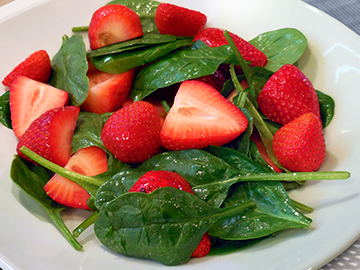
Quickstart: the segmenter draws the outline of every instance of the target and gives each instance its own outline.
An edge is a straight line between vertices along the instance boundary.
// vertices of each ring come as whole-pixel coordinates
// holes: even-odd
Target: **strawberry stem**
[[[82,187],[90,194],[92,198],[94,198],[98,189],[103,183],[103,182],[94,177],[84,175],[68,170],[54,163],[53,163],[37,154],[28,148],[24,146],[20,150],[22,153],[40,165],[50,170],[55,173],[60,175],[74,182]]]

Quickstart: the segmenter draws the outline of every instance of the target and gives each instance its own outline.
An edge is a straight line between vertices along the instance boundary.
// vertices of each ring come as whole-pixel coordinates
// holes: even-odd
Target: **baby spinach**
[[[75,239],[65,224],[60,214],[66,207],[55,202],[48,196],[44,190],[45,184],[50,180],[51,176],[48,171],[44,168],[33,164],[20,158],[19,156],[15,156],[11,166],[10,173],[11,178],[16,185],[18,186],[26,193],[38,202],[45,209],[49,216],[60,231],[73,247],[77,250],[82,248],[81,244]]]
[[[10,101],[9,103],[10,95],[10,91],[6,91],[0,98],[0,123],[6,127],[10,129],[12,129],[11,115],[10,108]]]
[[[60,49],[53,58],[51,62],[52,68],[53,70],[50,77],[50,84],[57,88],[64,90],[68,93],[72,105],[79,106],[83,103],[87,96],[89,87],[89,81],[87,75],[88,65],[86,57],[86,49],[82,36],[76,35],[69,37],[64,34],[62,45]]]
[[[156,44],[156,45],[140,47],[133,50],[128,50],[123,52],[117,53],[94,57],[91,57],[91,60],[97,69],[110,73],[123,73],[129,70],[134,68],[154,61],[170,52],[182,47],[189,47],[192,43],[192,38],[181,38],[171,42]]]
[[[323,127],[324,128],[328,126],[332,120],[334,116],[335,112],[335,103],[331,96],[328,95],[317,90],[316,91],[318,97],[320,109],[320,114]]]
[[[239,214],[254,205],[248,201],[233,207],[218,209],[213,208],[190,193],[169,187],[165,187],[156,190],[149,194],[134,192],[125,194],[112,201],[100,211],[94,227],[95,233],[99,239],[105,246],[114,251],[127,256],[156,260],[166,265],[176,265],[184,263],[190,259],[192,253],[199,243],[202,237],[209,229],[213,224],[222,219]]]
[[[162,57],[156,62],[143,68],[136,77],[134,84],[134,88],[131,93],[131,97],[136,101],[142,100],[142,99],[159,89],[187,80],[209,75],[216,71],[220,64],[225,63],[230,63],[234,62],[233,56],[233,52],[230,47],[226,45],[219,47],[211,48],[201,41],[196,41],[190,48],[179,50],[166,55]]]
[[[261,34],[248,42],[253,45],[265,54],[268,58],[268,62],[265,68],[273,72],[277,71],[280,67],[286,64],[294,64],[303,54],[307,46],[307,40],[305,36],[298,30],[293,28],[285,28],[271,31]]]

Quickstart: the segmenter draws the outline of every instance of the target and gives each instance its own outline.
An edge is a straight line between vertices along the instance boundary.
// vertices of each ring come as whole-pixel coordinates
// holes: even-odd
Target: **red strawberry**
[[[202,81],[208,84],[220,92],[222,90],[223,86],[223,84],[227,81],[226,77],[222,71],[221,69],[217,69],[214,73],[209,75],[197,78],[196,80]]]
[[[298,68],[293,65],[287,64],[282,67],[272,75],[263,88],[259,95],[257,100],[260,111],[266,115],[270,120],[283,125],[308,112],[313,112],[320,120],[320,115],[318,99],[316,92],[312,84],[309,80]]]
[[[231,141],[237,137],[246,129],[248,122],[246,117],[239,108],[227,100],[214,88],[203,82],[194,80],[190,80],[182,83],[175,97],[174,103],[166,117],[161,133],[161,140],[162,146],[170,150],[180,150],[194,148],[203,148],[209,145],[215,145],[220,146]]]
[[[191,257],[193,257],[198,258],[207,256],[207,255],[210,251],[211,247],[211,243],[210,238],[208,233],[204,234],[199,244],[192,254]]]
[[[139,163],[143,162],[160,151],[161,146],[160,141],[160,132],[161,128],[160,123],[160,118],[157,109],[148,102],[140,101],[120,109],[111,115],[104,125],[101,135],[101,138],[106,148],[118,159],[123,162],[132,163]]]
[[[42,83],[19,75],[14,81],[10,89],[10,107],[13,130],[16,136],[20,138],[33,121],[48,110],[58,107],[61,107],[65,105],[68,99],[68,94],[67,92],[53,87],[47,84]]]
[[[194,36],[204,29],[207,21],[207,16],[197,11],[166,3],[161,3],[158,7],[156,11],[155,18],[155,22],[160,34],[165,34],[177,36]]]
[[[55,174],[44,187],[45,192],[55,201],[61,204],[69,207],[86,209],[90,209],[87,204],[87,201],[90,197],[87,191],[79,185],[68,179],[57,174]],[[106,172],[108,167],[107,164],[107,157],[105,151],[100,148],[95,146],[88,147],[78,150],[69,160],[65,167],[67,169],[84,175],[91,176],[97,175]]]
[[[61,166],[65,166],[69,160],[71,155],[71,143],[74,129],[75,129],[77,118],[80,110],[79,107],[73,106],[66,106],[64,107],[54,108],[44,113],[32,123],[20,139],[17,146],[17,152],[20,157],[29,160],[25,155],[20,152],[20,147],[25,146],[39,155],[54,163],[55,163]]]
[[[141,192],[150,193],[156,189],[164,187],[171,187],[175,188],[194,194],[189,183],[182,176],[175,172],[169,171],[149,171],[141,176],[138,180],[128,192]],[[207,232],[202,238],[198,246],[192,254],[192,257],[202,257],[206,256],[209,252],[211,247],[210,238]]]
[[[134,70],[130,70],[126,72],[119,74],[112,74],[100,71],[88,74],[89,82],[89,90],[87,98],[81,106],[82,110],[94,112],[100,114],[109,112],[113,112],[119,109],[127,97],[131,87],[134,74]]]
[[[322,129],[322,123],[316,115],[312,113],[306,113],[280,128],[275,134],[273,138],[273,151],[280,164],[291,171],[310,172],[317,170],[324,160],[326,147]]]
[[[89,25],[88,32],[90,47],[93,50],[112,44],[136,38],[142,36],[143,32],[140,19],[138,15],[131,9],[125,6],[117,4],[113,4],[104,6],[95,11],[92,17],[91,21]]]
[[[2,83],[6,86],[11,86],[16,77],[20,76],[24,76],[40,82],[46,83],[48,81],[51,71],[51,63],[50,58],[48,54],[45,50],[40,50],[33,53],[11,71],[4,79]]]
[[[188,192],[194,194],[189,183],[179,174],[175,172],[169,171],[149,171],[141,176],[138,180],[128,192],[141,192],[150,193],[156,189],[163,187],[171,187]]]
[[[239,51],[244,59],[245,60],[251,62],[251,66],[259,66],[264,67],[267,62],[267,58],[265,54],[257,49],[257,48],[245,40],[234,34],[230,32],[229,33]],[[213,47],[217,47],[229,44],[228,43],[223,33],[224,30],[217,28],[207,28],[194,37],[194,41],[200,40],[207,44],[208,46]]]

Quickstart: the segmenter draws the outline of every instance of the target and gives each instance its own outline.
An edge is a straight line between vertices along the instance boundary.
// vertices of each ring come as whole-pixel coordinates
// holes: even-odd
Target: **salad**
[[[268,68],[250,67],[248,61],[236,53],[237,49],[231,39],[227,39],[229,44],[212,48],[200,41],[169,35],[158,35],[150,31],[141,38],[106,46],[86,53],[80,36],[64,37],[62,47],[51,63],[53,72],[49,82],[58,89],[66,89],[70,97],[72,109],[69,118],[78,113],[78,118],[70,124],[69,129],[76,127],[71,143],[72,153],[95,146],[107,152],[107,170],[102,174],[84,177],[61,168],[68,164],[66,159],[58,166],[36,155],[24,148],[18,147],[19,156],[14,159],[11,174],[13,180],[46,207],[51,216],[75,248],[81,247],[61,221],[60,213],[65,207],[61,204],[55,204],[40,187],[48,183],[50,177],[47,169],[68,178],[84,187],[91,196],[85,206],[96,210],[91,218],[85,221],[76,231],[75,236],[95,220],[96,234],[104,244],[123,254],[137,257],[154,259],[169,265],[179,264],[187,261],[203,236],[207,231],[213,241],[210,252],[230,252],[255,243],[268,236],[289,228],[308,228],[311,221],[302,212],[310,211],[309,208],[291,200],[285,190],[301,187],[303,180],[333,179],[348,178],[348,174],[344,172],[314,173],[291,173],[273,157],[271,150],[269,154],[275,164],[268,166],[261,154],[255,136],[250,140],[255,126],[269,151],[269,142],[280,127],[258,112],[255,98],[273,74],[282,66],[295,63],[306,47],[306,39],[295,29],[283,29],[261,35],[249,43],[261,48],[274,48],[261,42],[272,42],[263,37],[291,36],[290,43],[295,45],[284,59],[285,52],[281,51],[282,59],[267,62]],[[136,166],[118,160],[103,142],[102,132],[104,124],[112,117],[113,113],[100,113],[78,112],[73,108],[82,106],[87,95],[86,77],[88,70],[87,55],[97,69],[103,69],[109,72],[123,74],[136,67],[114,72],[114,68],[124,68],[125,64],[115,64],[131,56],[131,64],[140,59],[149,59],[139,73],[134,74],[135,81],[130,94],[132,101],[149,100],[166,87],[213,74],[221,64],[229,64],[233,77],[224,83],[220,93],[227,97],[230,91],[237,89],[233,103],[245,114],[246,129],[226,143],[226,147],[215,146],[211,143],[198,149],[169,149],[174,151],[162,151]],[[190,183],[195,194],[168,187],[158,189],[148,195],[128,192],[142,175],[155,170],[174,171],[181,175]],[[161,63],[171,60],[173,64],[180,63],[179,57],[196,62],[194,55],[203,55],[200,60],[212,60],[202,66],[208,67],[215,61],[215,71],[188,68],[197,74],[186,74],[184,79],[161,67]],[[331,98],[318,90],[317,95],[320,105],[322,126],[326,127],[332,119]],[[159,209],[155,201],[168,201],[176,197],[176,208],[193,214],[191,219],[186,219],[173,209]],[[152,230],[147,239],[148,245],[138,239],[131,239],[134,223],[137,230]],[[71,66],[83,72],[80,83],[73,78],[74,73],[64,74]],[[16,133],[25,146],[30,146],[31,136]],[[246,78],[250,91],[244,91],[238,83]],[[68,91],[69,81],[77,81],[76,91]],[[126,242],[127,250],[115,245],[121,238]],[[16,79],[16,84],[29,86],[28,79]],[[77,56],[70,64],[63,61],[66,55]],[[290,44],[269,44],[282,50]],[[166,222],[152,223],[152,218],[166,218]],[[114,229],[121,219],[124,226],[118,232]],[[27,156],[36,161],[40,166],[25,161]],[[151,77],[155,71],[163,71],[162,76]],[[9,117],[3,117],[3,123],[10,127]],[[152,9],[156,10],[159,3],[150,1]],[[113,220],[107,218],[112,213],[121,217]],[[157,212],[160,216],[147,219],[149,214]],[[274,174],[276,167],[288,173]],[[208,83],[195,83],[208,90]],[[7,91],[1,98],[11,100]],[[160,56],[155,54],[163,49],[166,53]],[[236,219],[235,223],[228,227],[229,221]],[[9,89],[24,89],[11,85]],[[58,124],[61,128],[58,132],[68,127]],[[127,209],[123,214],[119,214],[120,209]],[[128,56],[120,56],[124,50]],[[136,223],[144,220],[147,224]],[[225,32],[225,37],[232,37]],[[241,66],[241,71],[234,66]],[[29,177],[34,180],[29,183]],[[152,25],[147,21],[146,26]]]

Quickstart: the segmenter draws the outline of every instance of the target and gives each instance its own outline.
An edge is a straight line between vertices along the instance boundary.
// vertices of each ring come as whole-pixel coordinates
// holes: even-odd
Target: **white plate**
[[[298,65],[314,84],[316,88],[331,95],[336,100],[336,115],[330,126],[326,129],[327,157],[321,170],[346,170],[352,172],[352,177],[345,181],[318,182],[307,185],[306,189],[292,192],[291,197],[313,207],[315,211],[309,216],[314,220],[310,230],[291,230],[246,250],[229,255],[194,259],[185,265],[171,268],[198,269],[284,269],[299,270],[319,268],[342,252],[360,236],[360,167],[357,160],[360,153],[358,139],[360,135],[359,107],[360,93],[360,40],[357,35],[335,20],[306,4],[297,0],[204,0],[200,1],[186,0],[171,0],[172,3],[199,10],[208,15],[209,24],[234,32],[246,39],[250,39],[263,32],[286,27],[296,27],[308,37],[309,46]],[[12,158],[15,153],[16,139],[11,131],[1,126],[0,203],[0,266],[4,269],[38,269],[65,270],[84,269],[88,270],[109,269],[157,269],[166,267],[153,262],[130,258],[115,254],[104,248],[89,229],[79,240],[85,246],[83,251],[75,251],[57,230],[41,207],[21,191],[10,181],[9,172]],[[71,27],[89,24],[92,13],[108,1],[104,0],[19,0],[0,8],[0,60],[0,75],[1,79],[18,63],[35,50],[46,49],[52,57],[60,47],[62,34],[71,35]],[[78,211],[67,211],[66,216],[68,225],[72,230],[86,214]]]

